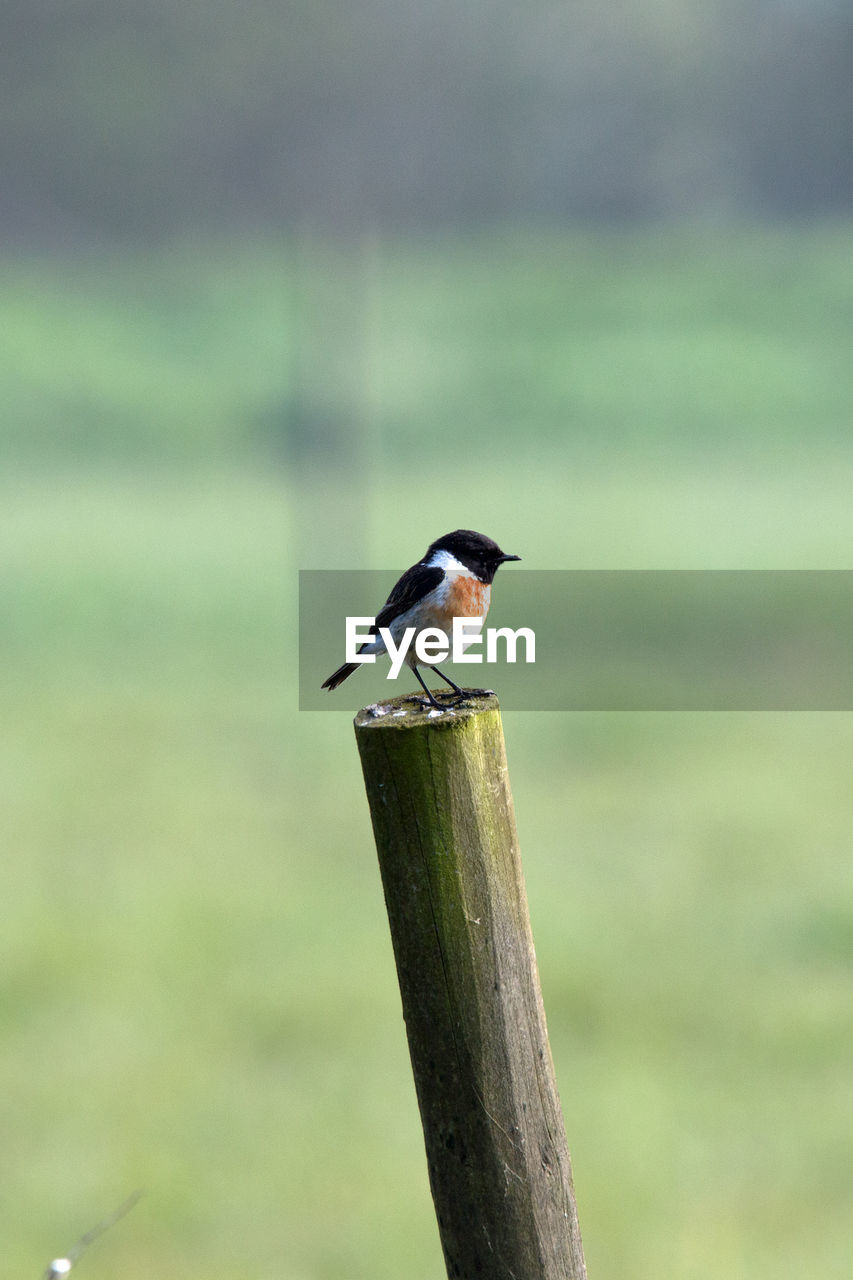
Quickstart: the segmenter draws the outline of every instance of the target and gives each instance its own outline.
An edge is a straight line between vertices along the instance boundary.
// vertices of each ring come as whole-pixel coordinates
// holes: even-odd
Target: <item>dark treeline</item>
[[[318,223],[328,226],[464,223],[497,218],[628,220],[672,216],[748,217],[834,215],[848,211],[853,191],[853,9],[848,0],[526,0],[242,0],[6,0],[3,26],[0,227],[8,236],[68,240],[101,236],[150,238],[200,226]]]

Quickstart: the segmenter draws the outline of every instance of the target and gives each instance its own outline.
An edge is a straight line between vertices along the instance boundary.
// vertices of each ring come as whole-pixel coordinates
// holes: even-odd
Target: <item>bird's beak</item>
[[[502,554],[501,559],[501,563],[511,561],[520,561],[521,557],[517,555],[506,554]]]

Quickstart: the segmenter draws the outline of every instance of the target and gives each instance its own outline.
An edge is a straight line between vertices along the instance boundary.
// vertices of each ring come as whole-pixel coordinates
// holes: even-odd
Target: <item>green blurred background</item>
[[[28,0],[4,12],[0,489],[3,894],[0,1238],[8,1276],[32,1277],[138,1185],[145,1200],[79,1263],[80,1275],[241,1280],[435,1280],[443,1274],[377,870],[349,716],[296,712],[297,569],[404,568],[438,535],[461,524],[484,530],[536,568],[851,568],[853,264],[853,22],[846,3],[554,4],[368,2],[186,4]],[[853,807],[850,784],[853,722],[848,714],[506,714],[505,728],[531,911],[590,1274],[598,1279],[846,1276],[853,1247]]]

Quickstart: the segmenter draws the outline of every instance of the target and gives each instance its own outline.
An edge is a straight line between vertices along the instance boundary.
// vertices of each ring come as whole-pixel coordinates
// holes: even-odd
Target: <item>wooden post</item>
[[[385,893],[411,1057],[425,1139],[430,1180],[448,1275],[455,1280],[586,1280],[565,1132],[549,1047],[521,867],[498,700],[485,695],[456,710],[430,714],[401,697],[358,712],[355,725]]]

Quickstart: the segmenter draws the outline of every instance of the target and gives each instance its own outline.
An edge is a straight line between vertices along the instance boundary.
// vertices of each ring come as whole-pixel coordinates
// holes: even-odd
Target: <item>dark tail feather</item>
[[[345,663],[323,682],[321,688],[328,688],[330,691],[335,689],[355,671],[359,664],[353,663]]]

